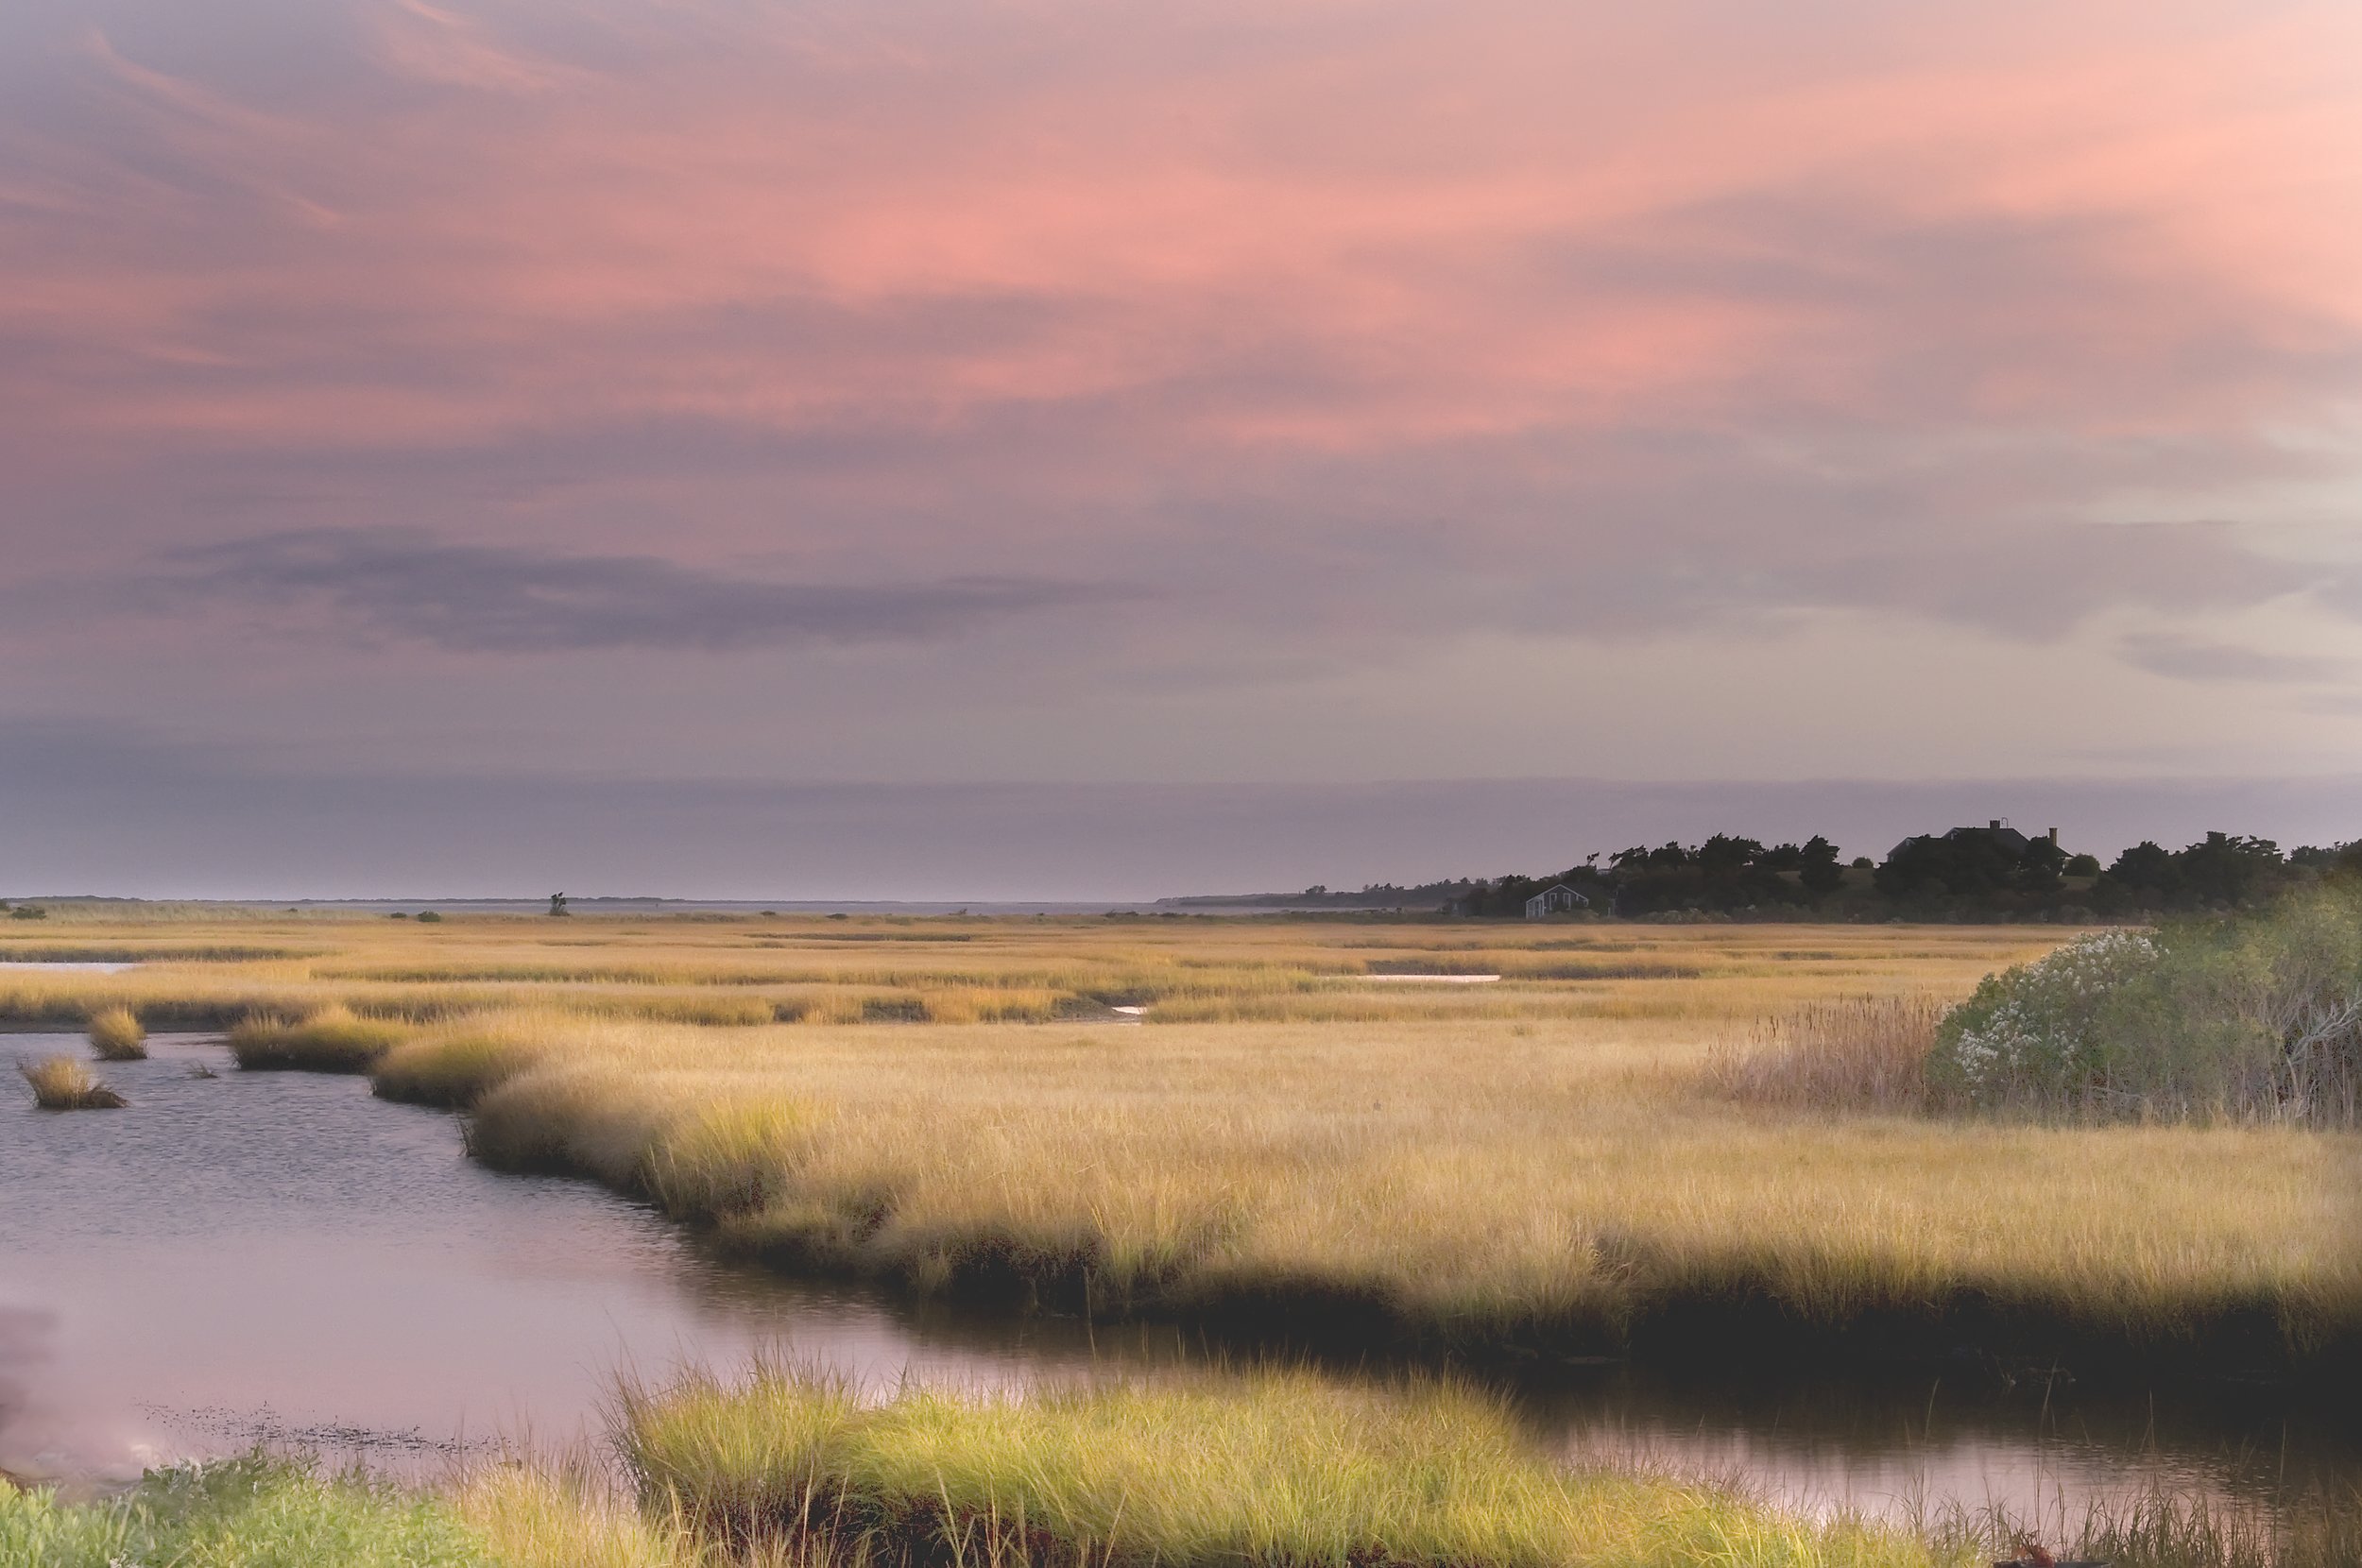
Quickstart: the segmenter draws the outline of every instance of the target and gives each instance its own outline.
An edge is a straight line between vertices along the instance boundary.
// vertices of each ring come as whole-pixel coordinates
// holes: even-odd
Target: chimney
[[[2004,819],[1989,819],[1989,830],[1999,830],[2004,825]]]
[[[2059,840],[2059,829],[2054,827],[2047,829],[2047,837],[2049,842],[2054,847],[2058,845]]]

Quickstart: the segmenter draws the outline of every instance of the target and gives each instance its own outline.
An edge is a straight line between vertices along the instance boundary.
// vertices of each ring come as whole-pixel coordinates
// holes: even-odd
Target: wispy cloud
[[[402,75],[444,85],[507,94],[539,94],[563,84],[580,84],[590,79],[587,72],[534,57],[496,42],[481,20],[453,8],[429,4],[424,0],[395,0],[377,18],[378,45],[387,67]]]
[[[2174,679],[2198,682],[2319,683],[2351,676],[2354,667],[2348,661],[2330,657],[2285,655],[2179,634],[2160,632],[2129,637],[2120,644],[2122,656],[2134,666]]]
[[[896,585],[785,583],[699,569],[647,555],[599,555],[444,542],[421,532],[317,530],[248,537],[170,552],[167,570],[147,585],[151,603],[227,602],[266,618],[299,616],[307,629],[325,628],[354,639],[415,641],[454,651],[521,654],[611,649],[728,652],[796,643],[943,639],[1018,616],[1130,596],[1127,589],[1035,579],[974,577]]]

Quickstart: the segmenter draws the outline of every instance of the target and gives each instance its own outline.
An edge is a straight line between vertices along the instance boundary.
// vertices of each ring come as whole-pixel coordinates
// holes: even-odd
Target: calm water
[[[506,1441],[561,1444],[597,1433],[600,1403],[619,1368],[658,1373],[685,1359],[726,1367],[780,1346],[880,1384],[903,1374],[1000,1387],[1180,1356],[1179,1337],[1161,1330],[1087,1331],[1074,1322],[903,1310],[859,1294],[805,1287],[714,1260],[656,1214],[577,1181],[494,1174],[466,1161],[452,1116],[374,1100],[358,1078],[238,1074],[217,1044],[161,1037],[150,1060],[100,1069],[132,1102],[123,1112],[39,1114],[25,1096],[0,1100],[0,1468],[27,1474],[110,1480],[161,1459],[292,1441],[395,1470],[434,1468]],[[2362,1451],[2349,1432],[2288,1413],[2275,1389],[2221,1389],[2100,1402],[2070,1388],[1919,1375],[1842,1387],[1764,1374],[1743,1386],[1672,1383],[1628,1367],[1601,1367],[1519,1394],[1544,1441],[1575,1457],[1601,1456],[1746,1479],[1792,1504],[1889,1509],[1918,1496],[2050,1511],[2158,1482],[2227,1499],[2267,1499],[2284,1486],[2362,1475]],[[77,1036],[0,1036],[0,1059],[83,1049]]]

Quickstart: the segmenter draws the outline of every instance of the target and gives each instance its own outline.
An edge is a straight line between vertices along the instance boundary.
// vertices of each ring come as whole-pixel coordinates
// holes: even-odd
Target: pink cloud
[[[1846,37],[1805,26],[1759,60],[1760,31],[1716,51],[1713,7],[1612,26],[1552,8],[1321,7],[1130,26],[1063,6],[818,28],[685,11],[642,65],[595,47],[524,8],[405,4],[355,9],[380,89],[339,100],[255,106],[111,39],[55,67],[86,99],[87,140],[20,123],[7,145],[35,191],[72,191],[94,209],[7,208],[6,328],[35,344],[5,395],[60,439],[407,443],[636,411],[804,428],[864,420],[956,420],[996,406],[1153,397],[1171,442],[1359,449],[1549,427],[1745,418],[1764,381],[1859,415],[1886,413],[1899,375],[1928,355],[1961,364],[1956,418],[2158,429],[2302,413],[2308,346],[2362,330],[2362,230],[2339,184],[2362,132],[2362,25],[2349,8],[2252,8],[2180,25],[2119,7],[1980,9]],[[738,341],[711,322],[782,314],[830,318],[824,342]],[[1991,242],[2004,269],[1921,287],[1935,247]],[[1246,362],[1293,371],[1199,398],[1164,396]],[[1000,328],[963,335],[910,328],[930,312],[1001,313]],[[2192,375],[2187,356],[2236,340],[2248,362]]]

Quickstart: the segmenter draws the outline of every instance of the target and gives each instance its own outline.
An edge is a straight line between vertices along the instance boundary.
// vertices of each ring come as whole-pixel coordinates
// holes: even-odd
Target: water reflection
[[[993,1387],[1188,1358],[1186,1337],[1159,1327],[1091,1330],[1070,1321],[907,1308],[716,1260],[655,1213],[573,1180],[498,1175],[466,1161],[450,1115],[374,1100],[359,1078],[237,1074],[217,1044],[160,1036],[151,1059],[101,1069],[131,1100],[126,1111],[52,1114],[0,1101],[0,1469],[39,1475],[121,1478],[158,1459],[241,1449],[259,1440],[301,1443],[392,1469],[430,1467],[508,1440],[559,1444],[595,1434],[614,1372],[629,1366],[653,1374],[686,1359],[725,1367],[779,1345],[873,1383],[914,1375]],[[1790,1504],[1884,1510],[1946,1498],[2049,1511],[2160,1482],[2207,1496],[2246,1499],[2362,1470],[2351,1435],[2289,1416],[2274,1392],[2152,1402],[2088,1397],[2068,1386],[1994,1387],[1920,1374],[1841,1384],[1781,1374],[1687,1381],[1612,1365],[1517,1391],[1542,1440],[1574,1458],[1637,1459],[1691,1474],[1736,1477]],[[81,1049],[77,1036],[15,1035],[0,1055]]]
[[[101,1069],[131,1102],[121,1112],[36,1113],[26,1102],[0,1108],[0,1467],[23,1474],[123,1475],[159,1458],[223,1450],[268,1437],[325,1438],[374,1460],[449,1454],[508,1437],[564,1442],[596,1429],[599,1402],[619,1367],[655,1372],[687,1357],[727,1364],[779,1340],[866,1378],[916,1372],[1005,1383],[1045,1366],[1087,1367],[1089,1340],[1062,1323],[1028,1321],[964,1337],[914,1337],[879,1305],[712,1262],[656,1214],[574,1181],[497,1175],[467,1161],[449,1115],[374,1100],[359,1078],[238,1074],[212,1044],[161,1036],[147,1060]],[[20,1056],[80,1048],[76,1037],[18,1035],[9,1044]]]
[[[1529,1397],[1536,1424],[1570,1460],[1602,1457],[1738,1482],[1796,1508],[1904,1516],[1958,1505],[1973,1511],[1998,1505],[2024,1518],[2076,1525],[2093,1505],[2124,1505],[2162,1491],[2234,1515],[2351,1484],[2362,1472],[2362,1446],[2327,1411],[2296,1409],[2280,1391],[2215,1387],[2179,1389],[2170,1399],[2026,1377],[2008,1387],[1966,1369],[1949,1377],[1931,1372],[1850,1379],[1687,1382],[1621,1366],[1578,1386]]]

